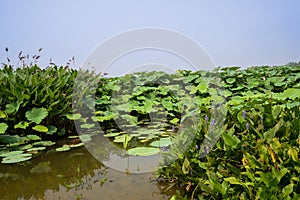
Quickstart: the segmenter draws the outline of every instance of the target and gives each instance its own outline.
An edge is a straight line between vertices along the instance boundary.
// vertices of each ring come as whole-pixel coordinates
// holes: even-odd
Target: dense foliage
[[[142,72],[115,78],[107,78],[96,76],[89,72],[78,71],[62,67],[52,67],[44,69],[34,66],[14,69],[7,65],[0,72],[1,92],[0,105],[0,142],[4,144],[1,148],[6,157],[5,147],[14,150],[14,154],[20,155],[13,146],[16,142],[24,145],[28,141],[36,139],[33,135],[53,139],[60,135],[67,135],[75,131],[73,122],[79,123],[79,127],[86,130],[92,130],[98,122],[105,131],[105,135],[126,151],[128,155],[138,155],[147,156],[161,152],[165,156],[163,162],[170,165],[158,168],[159,179],[181,186],[182,190],[173,199],[195,198],[202,199],[296,199],[300,197],[300,169],[299,160],[300,136],[300,66],[257,67],[241,70],[237,67],[225,68],[218,68],[211,72],[205,71],[179,71],[174,74],[166,74],[162,72]],[[77,107],[72,106],[72,97],[74,102],[74,95],[78,97]],[[21,154],[22,161],[27,161],[28,155]],[[80,86],[77,90],[73,88],[75,83]],[[70,147],[65,147],[58,151],[63,151]],[[94,115],[87,115],[90,111]]]

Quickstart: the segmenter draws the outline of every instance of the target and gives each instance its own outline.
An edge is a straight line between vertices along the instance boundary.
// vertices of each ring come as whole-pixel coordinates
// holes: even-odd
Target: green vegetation
[[[166,74],[162,72],[142,72],[115,78],[105,78],[88,71],[78,71],[64,67],[53,66],[43,70],[36,65],[14,69],[6,64],[0,71],[1,90],[0,109],[0,155],[3,164],[26,162],[41,151],[54,144],[57,137],[68,137],[77,143],[61,145],[54,150],[62,153],[91,140],[98,124],[104,130],[105,136],[121,148],[125,149],[128,155],[139,156],[148,156],[161,153],[163,157],[162,164],[157,170],[160,180],[168,181],[174,185],[178,185],[182,188],[172,199],[285,199],[298,199],[300,195],[300,166],[299,162],[300,138],[300,66],[257,67],[241,70],[237,67],[215,69],[211,72],[205,71],[179,71],[174,74]],[[86,130],[86,134],[74,138],[76,122],[80,129]],[[76,106],[72,105],[76,95]],[[79,87],[74,89],[75,82]]]

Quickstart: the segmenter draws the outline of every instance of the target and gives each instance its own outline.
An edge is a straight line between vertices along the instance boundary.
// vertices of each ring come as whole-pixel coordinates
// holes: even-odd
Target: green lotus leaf
[[[237,80],[234,78],[227,78],[226,81],[228,84],[231,84],[235,82]]]
[[[173,110],[173,101],[172,103],[171,98],[167,98],[163,99],[161,103],[162,103],[163,107],[168,110]]]
[[[2,162],[0,163],[9,164],[17,163],[21,162],[26,161],[32,158],[32,154],[18,154],[16,155],[15,155],[3,158]]]
[[[47,130],[46,134],[51,135],[57,132],[57,128],[54,126],[50,126],[52,125],[48,126],[47,125],[48,131]]]
[[[7,114],[11,114],[18,110],[19,108],[19,106],[17,102],[14,102],[6,105],[6,109],[5,110]]]
[[[9,126],[5,123],[0,123],[0,134],[4,134],[6,131],[8,127]]]
[[[6,157],[18,155],[23,154],[23,151],[12,151],[8,152],[0,154],[0,157]]]
[[[110,133],[103,135],[106,137],[114,137],[119,135],[123,133],[120,132],[113,132],[115,133]]]
[[[37,141],[39,142],[35,142],[31,145],[36,146],[51,146],[57,143],[50,141]]]
[[[170,120],[170,123],[175,124],[176,124],[181,120],[177,118],[172,118],[174,119]]]
[[[48,128],[45,126],[41,125],[37,125],[33,127],[32,128],[32,129],[37,131],[40,132],[48,132]]]
[[[19,147],[19,150],[26,150],[31,148],[34,146],[32,144],[29,144]]]
[[[69,145],[64,145],[61,147],[59,147],[55,149],[57,152],[69,151],[71,149]]]
[[[294,88],[289,88],[283,92],[284,97],[288,98],[293,100],[297,98],[300,98],[300,89]]]
[[[135,156],[150,156],[155,155],[159,153],[160,153],[160,149],[159,148],[149,147],[138,147],[130,149],[127,152],[128,155]]]
[[[202,82],[198,84],[197,89],[201,92],[199,93],[203,93],[201,94],[207,93],[208,89],[208,83],[206,82]]]
[[[33,151],[39,151],[44,150],[47,148],[45,147],[35,147],[27,149],[28,152]]]
[[[28,120],[37,123],[35,124],[39,124],[48,114],[48,113],[47,109],[43,108],[33,108],[32,110],[28,111],[27,111],[25,115]],[[47,132],[46,130],[45,132]]]
[[[79,143],[77,144],[73,144],[69,145],[70,148],[74,148],[84,146],[84,143]]]
[[[122,118],[127,121],[130,123],[128,124],[132,124],[130,125],[136,124],[138,119],[137,118],[136,116],[132,116],[127,114],[123,115],[121,115],[121,119]]]
[[[128,135],[128,134],[122,134],[124,135],[116,136],[115,139],[114,138],[113,142],[118,143],[122,143],[126,141],[127,139],[128,141],[133,137]]]
[[[15,127],[13,128],[18,129],[16,128],[26,129],[29,125],[29,123],[25,121],[22,121],[17,124],[13,126]]]
[[[9,135],[0,135],[0,143],[9,144],[11,144],[16,143],[20,141],[20,137],[16,135],[11,135],[13,136]]]
[[[6,112],[0,111],[0,118],[6,118],[7,117],[5,113]]]
[[[155,147],[166,147],[172,144],[171,138],[169,137],[167,138],[162,138],[156,141],[151,142],[150,145],[150,146]]]
[[[85,123],[86,124],[81,124],[80,127],[83,128],[87,129],[92,128],[96,125],[95,124]]]
[[[40,137],[36,135],[29,135],[25,136],[27,141],[30,141],[41,140],[41,137]]]
[[[72,135],[67,137],[69,138],[67,139],[76,139],[80,137],[77,135]]]
[[[81,118],[81,114],[77,113],[78,114],[72,114],[68,113],[70,114],[66,114],[66,117],[70,120],[77,120]]]

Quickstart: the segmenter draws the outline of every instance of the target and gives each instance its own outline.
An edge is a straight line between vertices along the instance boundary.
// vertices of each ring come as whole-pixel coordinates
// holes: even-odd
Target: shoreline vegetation
[[[241,69],[237,67],[220,67],[210,71],[191,71],[179,70],[174,75],[161,72],[141,72],[113,78],[103,77],[86,70],[77,70],[67,67],[52,65],[44,70],[33,63],[15,68],[6,63],[0,70],[0,152],[1,162],[5,164],[15,164],[28,162],[36,156],[35,152],[41,152],[60,138],[72,136],[79,130],[86,133],[80,137],[80,141],[72,146],[64,145],[55,151],[65,151],[82,145],[93,138],[97,124],[104,128],[105,136],[118,146],[124,149],[128,155],[145,156],[161,153],[165,156],[163,161],[168,164],[158,168],[156,172],[159,180],[182,189],[170,199],[300,199],[300,164],[299,160],[300,140],[300,63],[272,67],[264,66]],[[74,108],[74,95],[77,103]]]

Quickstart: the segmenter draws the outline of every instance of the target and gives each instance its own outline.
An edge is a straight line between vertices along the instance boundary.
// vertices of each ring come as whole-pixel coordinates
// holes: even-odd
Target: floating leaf
[[[32,129],[37,131],[40,132],[47,132],[48,130],[48,128],[42,125],[37,125],[33,127],[32,128]]]
[[[9,144],[15,143],[19,142],[20,138],[20,137],[16,135],[10,136],[12,135],[0,135],[0,143]]]
[[[66,117],[70,120],[77,120],[81,118],[81,114],[77,113],[78,114],[72,114],[68,113],[67,115],[66,113]]]
[[[37,123],[35,124],[39,124],[48,114],[48,113],[47,109],[43,108],[33,108],[32,110],[28,111],[27,111],[25,115],[28,120]],[[44,132],[43,130],[42,132]],[[46,130],[45,132],[47,132]]]
[[[8,157],[22,154],[24,152],[22,151],[12,151],[8,152],[0,154],[0,157]]]
[[[120,132],[113,132],[115,133],[110,133],[103,135],[106,137],[114,137],[119,135],[123,133]]]
[[[6,109],[5,110],[7,114],[11,114],[18,110],[19,108],[19,104],[18,106],[17,102],[14,102],[6,105]]]
[[[87,129],[92,128],[96,125],[94,124],[87,123],[85,124],[81,124],[80,127],[83,128]]]
[[[172,118],[174,119],[170,120],[170,123],[175,124],[176,124],[180,121],[179,120],[178,118]]]
[[[41,140],[41,137],[40,137],[36,135],[27,135],[26,138],[26,140],[31,141],[37,140]]]
[[[197,89],[201,92],[199,93],[205,94],[203,93],[207,93],[208,89],[208,85],[207,82],[202,82],[198,84]]]
[[[46,149],[46,147],[35,147],[27,149],[28,152],[33,151],[40,151]]]
[[[61,147],[59,147],[55,149],[57,152],[69,151],[71,149],[69,145],[64,145]]]
[[[36,146],[41,146],[39,145],[44,146],[51,146],[57,143],[50,141],[37,141],[39,142],[34,142],[33,145]]]
[[[0,118],[6,118],[7,117],[5,113],[6,112],[0,111]]]
[[[123,134],[123,135],[115,137],[115,138],[113,142],[120,143],[122,143],[126,141],[126,136],[128,137],[128,134]],[[133,137],[131,136],[130,135],[128,139],[127,137],[127,140],[129,140]]]
[[[149,147],[138,147],[130,149],[127,152],[128,155],[135,156],[150,156],[155,155],[159,153],[160,153],[160,149],[159,148]]]
[[[79,143],[77,144],[73,144],[69,145],[69,147],[74,148],[84,146],[84,143]]]
[[[226,81],[228,84],[231,84],[235,82],[237,80],[234,78],[227,78]]]
[[[9,126],[5,123],[0,123],[0,134],[4,134],[6,131],[8,127]]]
[[[47,134],[51,135],[57,132],[57,128],[54,126],[47,126],[48,130],[46,133]]]
[[[29,125],[29,123],[25,121],[22,121],[17,124],[13,126],[15,127],[13,128],[18,129],[16,128],[26,129]]]
[[[32,154],[19,154],[15,155],[3,158],[2,163],[7,164],[19,163],[20,162],[26,161],[32,158]]]
[[[150,146],[157,147],[166,147],[172,144],[171,139],[170,137],[166,138],[162,138],[157,141],[154,141],[150,143]]]

